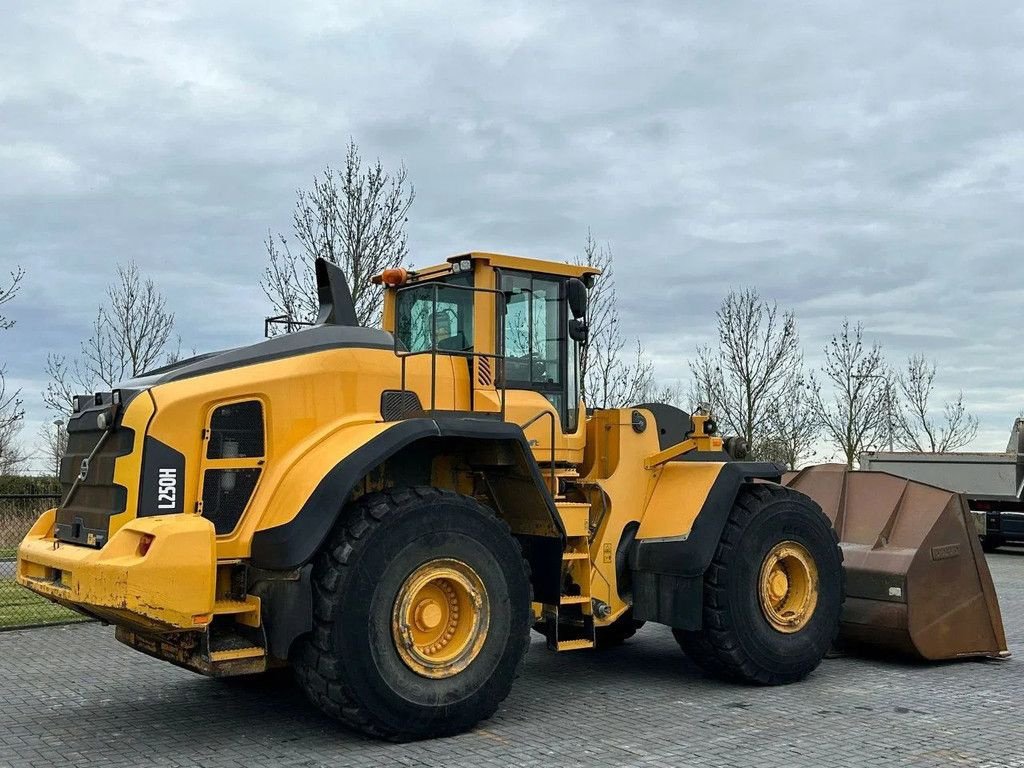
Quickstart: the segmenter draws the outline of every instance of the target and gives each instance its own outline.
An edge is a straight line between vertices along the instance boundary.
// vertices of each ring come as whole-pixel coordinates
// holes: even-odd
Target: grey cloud
[[[472,247],[564,259],[579,251],[587,227],[614,246],[626,330],[645,339],[664,378],[683,377],[696,344],[713,340],[714,309],[728,288],[751,284],[796,312],[811,363],[844,316],[860,320],[896,361],[918,350],[939,358],[943,387],[963,391],[984,419],[981,447],[1001,448],[1009,421],[1024,404],[1023,357],[1015,328],[1023,297],[1021,206],[1024,188],[1022,12],[1017,3],[859,3],[545,4],[446,4],[437,8],[409,4],[308,4],[295,9],[239,3],[53,7],[24,5],[0,30],[0,267],[19,262],[30,270],[15,330],[0,338],[9,369],[25,386],[33,420],[44,419],[36,398],[46,351],[74,352],[116,261],[134,258],[167,292],[186,346],[221,347],[257,338],[267,306],[258,287],[266,229],[287,231],[294,192],[328,162],[338,163],[348,136],[390,165],[404,160],[418,191],[409,226],[414,258],[421,265]]]

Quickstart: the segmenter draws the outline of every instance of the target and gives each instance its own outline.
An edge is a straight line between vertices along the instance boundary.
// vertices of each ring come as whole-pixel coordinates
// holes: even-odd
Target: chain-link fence
[[[17,584],[15,580],[17,547],[41,512],[60,503],[60,496],[43,493],[19,493],[15,494],[0,494],[0,630],[85,620],[83,616],[44,599]]]

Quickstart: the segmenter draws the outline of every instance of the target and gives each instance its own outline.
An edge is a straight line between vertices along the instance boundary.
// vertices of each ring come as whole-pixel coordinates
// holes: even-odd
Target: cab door
[[[578,380],[578,362],[577,345],[569,339],[565,278],[517,271],[501,271],[499,286],[505,296],[503,369],[507,400],[506,419],[524,425],[542,413],[550,413],[532,422],[526,432],[538,462],[550,462],[552,455],[552,419],[554,423],[555,461],[561,463],[579,463],[584,441]]]

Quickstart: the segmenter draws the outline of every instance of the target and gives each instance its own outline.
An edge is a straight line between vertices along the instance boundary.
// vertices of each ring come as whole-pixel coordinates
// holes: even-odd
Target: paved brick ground
[[[133,653],[114,641],[112,629],[89,624],[0,634],[0,765],[5,766],[328,766],[628,766],[685,765],[828,766],[1024,766],[1024,551],[990,556],[1014,659],[1003,662],[969,662],[923,666],[854,659],[830,659],[804,684],[758,690],[706,680],[678,650],[667,628],[647,627],[620,650],[555,655],[535,641],[524,674],[497,715],[471,733],[456,738],[403,745],[382,744],[353,735],[312,709],[290,683],[216,682]]]

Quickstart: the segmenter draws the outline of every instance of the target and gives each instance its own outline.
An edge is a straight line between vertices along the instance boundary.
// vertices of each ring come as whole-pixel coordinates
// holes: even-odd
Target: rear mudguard
[[[455,450],[468,464],[485,476],[499,515],[508,522],[528,561],[535,600],[557,603],[564,538],[564,526],[520,426],[491,419],[464,417],[410,418],[393,424],[364,424],[347,429],[323,450],[334,450],[334,461],[296,512],[281,523],[255,531],[249,561],[255,592],[262,600],[262,612],[273,656],[286,659],[293,640],[312,628],[311,562],[329,536],[352,494],[366,478],[385,462],[412,477],[420,476],[426,463],[426,473],[418,482],[429,480],[430,456]],[[270,504],[279,505],[294,497],[294,491],[284,486]]]
[[[743,485],[755,480],[780,481],[783,469],[780,465],[764,462],[728,462],[723,464],[709,491],[688,534],[668,538],[638,539],[636,529],[627,530],[627,539],[619,547],[628,553],[623,563],[629,572],[619,576],[630,587],[634,619],[659,622],[680,629],[700,629],[702,620],[703,576],[711,562],[732,508]]]
[[[407,419],[387,428],[343,457],[323,476],[311,494],[288,522],[256,532],[252,540],[251,561],[254,566],[267,569],[286,570],[301,567],[310,561],[328,536],[350,495],[360,481],[387,460],[425,440],[440,438],[456,443],[470,444],[475,455],[483,456],[481,462],[485,464],[492,453],[485,448],[500,445],[512,456],[511,480],[516,480],[517,506],[527,508],[539,532],[557,540],[560,556],[564,533],[560,517],[521,428],[517,425],[490,419],[447,417]]]

